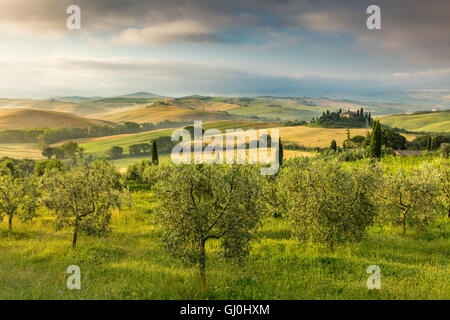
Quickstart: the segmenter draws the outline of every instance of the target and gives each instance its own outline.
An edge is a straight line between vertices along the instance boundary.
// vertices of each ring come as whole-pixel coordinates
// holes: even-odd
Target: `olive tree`
[[[183,259],[199,267],[202,287],[206,289],[206,264],[207,260],[206,247],[207,242],[212,239],[219,240],[221,251],[225,258],[234,258],[242,261],[250,249],[250,243],[260,219],[259,201],[258,197],[260,193],[258,181],[259,173],[256,167],[247,165],[201,165],[165,165],[158,167],[160,171],[160,177],[154,188],[158,201],[157,210],[162,232],[162,239],[175,257]]]
[[[69,171],[52,170],[45,172],[41,180],[41,185],[43,197],[43,202],[49,209],[53,210],[57,218],[57,229],[67,228],[71,230],[73,234],[72,247],[76,248],[77,238],[79,233],[95,235],[101,235],[110,230],[110,222],[112,210],[120,207],[124,199],[120,175],[113,166],[104,160],[97,160],[89,164],[83,163]]]
[[[286,211],[286,202],[287,202],[285,189],[283,191],[283,187],[280,183],[279,175],[268,175],[260,177],[261,193],[262,205],[264,208],[264,212],[266,212],[271,216],[275,218],[279,218],[283,217]]]
[[[8,226],[10,230],[12,230],[14,217],[17,217],[22,220],[29,220],[36,216],[35,215],[37,204],[37,196],[35,179],[32,177],[23,178],[5,170],[4,171],[0,170],[0,222],[4,216],[8,217]]]
[[[281,175],[282,189],[286,192],[288,215],[291,222],[293,233],[302,241],[308,241],[325,244],[332,249],[336,243],[347,241],[359,241],[365,233],[367,227],[372,224],[376,215],[376,204],[372,196],[374,190],[377,184],[377,166],[367,163],[361,164],[356,168],[350,168],[336,160],[328,161],[317,159],[312,160],[299,158],[292,161],[285,167]]]
[[[405,234],[407,226],[422,226],[433,220],[439,214],[441,202],[439,198],[441,191],[439,181],[440,176],[438,170],[429,163],[425,163],[406,172],[400,167],[393,170],[387,168],[384,177],[382,186],[378,191],[382,214],[380,218],[391,223],[401,225]]]
[[[443,201],[447,209],[447,217],[450,218],[450,162],[447,161],[442,163],[440,167],[441,171],[441,184],[443,197]]]

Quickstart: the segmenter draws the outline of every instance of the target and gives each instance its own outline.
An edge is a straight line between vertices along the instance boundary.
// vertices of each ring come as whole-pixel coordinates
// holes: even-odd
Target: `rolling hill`
[[[103,119],[116,122],[121,122],[130,121],[140,123],[154,123],[154,124],[168,120],[175,122],[194,122],[195,120],[210,121],[227,120],[238,119],[238,117],[234,117],[224,112],[217,112],[179,108],[174,106],[165,106],[145,107],[140,107],[134,108],[104,116]]]
[[[61,112],[30,109],[0,109],[0,130],[26,129],[35,128],[50,128],[73,127],[81,128],[95,126],[113,125],[115,123],[102,120],[91,119],[85,118],[71,114]]]
[[[148,99],[163,99],[168,98],[157,94],[156,94],[148,92],[137,92],[133,93],[119,96],[121,98],[131,98]]]
[[[226,111],[231,109],[240,107],[238,104],[234,103],[232,99],[217,98],[196,96],[191,96],[193,97],[188,97],[175,99],[167,101],[169,104],[180,108],[201,110],[206,111]]]
[[[313,128],[304,126],[286,127],[278,127],[279,123],[252,122],[238,121],[217,121],[203,124],[203,129],[215,128],[223,132],[227,129],[263,129],[278,128],[283,143],[288,144],[294,143],[301,146],[314,148],[317,147],[324,148],[328,147],[334,138],[340,146],[346,138],[346,129]],[[107,150],[113,146],[122,146],[127,154],[128,148],[131,144],[143,143],[149,143],[153,139],[163,136],[170,136],[174,129],[165,129],[141,133],[120,135],[105,137],[80,139],[78,142],[86,149],[86,153],[96,156],[104,156]],[[359,135],[365,136],[371,129],[351,129],[350,131],[352,136]],[[416,136],[412,135],[405,135],[408,140],[411,140]]]
[[[7,109],[32,109],[48,111],[53,111],[64,112],[82,116],[83,116],[103,113],[107,111],[100,105],[95,105],[88,103],[81,103],[65,101],[49,100],[20,100],[4,99],[0,99],[0,110]]]
[[[93,100],[101,99],[104,97],[95,96],[97,97],[93,97],[73,96],[53,96],[55,97],[51,97],[47,100],[51,101],[56,100],[56,101],[67,102],[81,103]]]
[[[449,111],[445,111],[424,113],[393,115],[381,117],[379,119],[381,124],[389,126],[393,128],[399,128],[404,129],[409,131],[420,132],[450,132],[450,109]]]
[[[163,136],[171,136],[174,129],[162,129],[153,131],[133,134],[127,134],[104,137],[79,139],[80,140],[74,140],[86,149],[86,154],[91,154],[98,157],[104,156],[107,150],[113,146],[120,146],[124,148],[126,154],[128,151],[128,147],[133,144],[144,143],[149,143],[154,139]],[[245,130],[250,129],[258,129],[269,128],[280,125],[277,123],[269,123],[245,121],[220,121],[216,122],[204,123],[202,127],[205,130],[214,128],[223,132],[227,129],[241,129]]]

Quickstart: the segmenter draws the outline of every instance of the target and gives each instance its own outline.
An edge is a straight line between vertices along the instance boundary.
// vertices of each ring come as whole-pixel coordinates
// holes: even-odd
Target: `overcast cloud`
[[[449,87],[450,51],[450,1],[441,0],[427,1],[388,0],[378,1],[275,0],[219,1],[215,0],[159,1],[79,0],[75,2],[82,11],[82,30],[76,35],[78,53],[68,53],[67,42],[75,34],[66,29],[66,8],[74,2],[70,0],[1,0],[0,5],[0,58],[1,72],[9,76],[0,80],[1,93],[7,88],[27,85],[26,90],[41,88],[71,91],[65,85],[70,81],[74,87],[89,84],[113,91],[122,88],[136,88],[141,86],[167,93],[194,91],[223,93],[230,92],[291,91],[298,86],[309,87],[305,82],[321,79],[323,85],[332,83],[339,89],[339,80],[356,81],[353,85],[363,87],[367,84],[378,86],[397,85],[406,89],[421,86],[425,89]],[[371,31],[366,28],[366,8],[371,4],[379,4],[382,14],[382,31]],[[143,57],[138,48],[156,48]],[[27,57],[22,61],[15,56],[19,54]],[[237,63],[233,66],[233,53]]]

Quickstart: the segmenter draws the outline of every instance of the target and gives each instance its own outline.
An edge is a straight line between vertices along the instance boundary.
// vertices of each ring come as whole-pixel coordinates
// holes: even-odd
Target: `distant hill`
[[[58,101],[71,102],[81,103],[96,100],[104,99],[125,98],[148,99],[164,99],[169,97],[167,97],[156,94],[148,92],[136,92],[134,93],[133,93],[117,96],[110,97],[106,96],[107,97],[97,96],[88,97],[82,96],[55,96],[48,98],[49,102],[54,100]]]
[[[134,93],[118,96],[120,98],[130,98],[147,99],[164,99],[169,97],[162,96],[157,94],[146,92],[136,92]]]
[[[389,126],[393,128],[399,128],[415,132],[450,132],[450,110],[445,111],[411,114],[393,115],[381,117],[379,119],[382,124]]]
[[[64,112],[83,117],[116,121],[129,121],[157,123],[166,120],[177,122],[196,120],[210,121],[225,120],[292,121],[296,120],[309,121],[320,116],[326,109],[331,111],[363,108],[374,116],[412,112],[428,109],[417,105],[378,103],[366,103],[349,100],[333,100],[325,98],[267,97],[215,97],[195,95],[175,99],[167,98],[148,92],[137,92],[117,97],[104,97],[56,96],[49,100],[40,100],[24,99],[20,100],[8,99],[0,99],[0,109],[31,109]]]
[[[96,126],[114,125],[114,123],[106,121],[86,118],[62,112],[38,110],[34,109],[22,109],[18,108],[16,109],[0,109],[0,130],[24,129],[39,128],[59,128],[63,127],[82,128]]]
[[[94,100],[100,99],[104,98],[99,96],[95,97],[91,97],[73,96],[54,96],[56,97],[51,97],[47,100],[52,101],[57,101],[68,102],[81,103]]]

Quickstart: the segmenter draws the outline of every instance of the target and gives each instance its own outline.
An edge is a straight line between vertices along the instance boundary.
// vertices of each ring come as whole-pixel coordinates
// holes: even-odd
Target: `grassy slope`
[[[226,103],[222,101],[217,101],[213,99],[208,100],[192,99],[175,99],[169,101],[170,104],[181,108],[193,108],[197,110],[214,111],[226,111],[235,108],[239,107],[239,105],[230,103]]]
[[[135,134],[120,135],[100,138],[84,139],[80,140],[80,145],[86,149],[86,153],[95,155],[96,156],[104,156],[107,150],[114,146],[120,146],[124,148],[126,153],[128,152],[128,147],[133,144],[144,143],[150,143],[152,139],[162,136],[170,136],[174,129],[167,129]],[[227,129],[241,128],[246,129],[252,128],[256,129],[261,128],[268,128],[274,125],[274,123],[251,122],[241,121],[243,122],[223,121],[207,123],[203,124],[203,129],[214,128],[223,131]]]
[[[106,111],[100,106],[96,106],[89,103],[89,101],[85,103],[80,103],[63,101],[43,100],[20,100],[4,99],[0,99],[0,110],[3,108],[25,108],[43,110],[50,111],[54,111],[65,112],[73,114],[85,116],[93,114],[101,113]]]
[[[293,120],[310,120],[314,117],[319,115],[327,109],[319,106],[308,106],[304,105],[299,101],[290,99],[272,98],[257,98],[244,104],[242,102],[240,107],[228,110],[227,112],[234,115],[247,117],[256,116],[263,118],[270,119]]]
[[[338,145],[342,145],[343,141],[347,138],[347,129],[314,128],[302,126],[298,126],[294,127],[283,127],[279,128],[281,137],[284,142],[289,143],[295,143],[307,147],[320,147],[322,148],[330,146],[332,140],[335,139]],[[371,131],[368,129],[351,129],[350,132],[351,136],[360,135],[365,136],[367,132]]]
[[[308,121],[315,117],[320,116],[325,110],[335,111],[341,108],[343,110],[364,108],[365,112],[370,112],[374,115],[397,113],[412,109],[416,111],[413,106],[379,103],[364,103],[356,101],[344,100],[334,100],[323,98],[314,99],[306,98],[288,98],[260,97],[247,102],[240,102],[240,107],[227,110],[231,114],[242,116],[257,116],[269,119],[274,119],[279,118],[282,120],[304,120]]]
[[[306,147],[318,147],[323,148],[328,147],[334,138],[340,146],[346,138],[346,129],[309,128],[311,127],[295,126],[297,127],[278,127],[283,143],[294,143]],[[151,140],[161,136],[170,136],[174,129],[168,129],[143,133],[113,136],[109,137],[83,139],[79,140],[80,145],[85,148],[87,154],[91,154],[97,157],[104,157],[108,149],[114,146],[120,146],[124,149],[124,153],[128,154],[129,145],[141,143],[149,143]],[[207,123],[203,125],[203,129],[214,128],[223,132],[227,129],[258,129],[271,128],[279,123],[244,122],[220,121],[218,122]],[[150,159],[150,156],[140,156],[136,157],[129,157],[113,161],[114,163],[122,172],[131,164],[146,159]],[[314,153],[295,151],[297,150],[285,150],[285,158],[290,158],[294,156],[310,156]],[[352,136],[357,135],[365,135],[368,129],[352,129],[350,131]],[[408,140],[412,140],[415,135],[406,135]]]
[[[134,194],[135,208],[114,213],[112,221],[113,232],[105,238],[81,236],[76,251],[71,250],[71,235],[66,232],[54,232],[52,218],[43,216],[30,226],[15,224],[16,231],[8,232],[5,221],[0,227],[0,299],[205,299],[439,299],[450,299],[450,281],[449,264],[450,252],[449,231],[440,231],[441,238],[420,236],[411,232],[405,236],[398,235],[397,231],[386,233],[373,229],[367,238],[360,243],[338,246],[334,252],[316,246],[302,247],[291,235],[286,221],[270,219],[265,221],[259,232],[260,241],[253,243],[253,249],[244,270],[225,263],[219,258],[216,242],[209,242],[207,275],[208,279],[208,291],[202,293],[197,269],[179,262],[167,254],[158,238],[160,232],[155,226],[151,211],[153,198],[146,193]],[[67,290],[66,285],[67,275],[65,271],[69,265],[79,265],[82,273],[82,290]],[[369,291],[366,286],[366,268],[374,264],[381,268],[381,289]]]
[[[450,111],[445,112],[439,112],[423,114],[399,115],[394,115],[382,117],[381,116],[380,120],[382,124],[387,125],[394,128],[395,127],[418,132],[424,131],[429,132],[450,132]]]
[[[36,144],[28,143],[19,143],[17,144],[0,144],[0,158],[5,157],[13,158],[18,159],[28,159],[39,160],[44,159],[41,153],[42,152]]]
[[[104,119],[117,122],[121,122],[130,121],[140,123],[158,123],[167,120],[178,122],[192,122],[195,120],[209,121],[226,120],[232,119],[234,117],[222,112],[216,112],[197,110],[184,109],[172,106],[159,106],[150,108],[142,107],[135,108],[111,114],[103,117]]]
[[[346,138],[346,129],[311,128],[309,127],[297,126],[295,127],[279,127],[280,132],[280,136],[285,143],[295,143],[307,147],[328,147],[334,138],[340,145]],[[85,148],[87,153],[91,153],[98,156],[104,155],[107,150],[115,145],[127,148],[132,144],[141,143],[149,143],[151,140],[160,136],[169,136],[173,129],[168,129],[136,134],[115,136],[100,138],[84,139],[80,141],[81,145]],[[270,128],[277,125],[276,123],[265,123],[237,122],[231,125],[233,122],[219,122],[202,126],[204,129],[211,128],[215,128],[223,131],[225,128],[240,128],[244,129],[252,128],[256,129],[263,128]],[[357,135],[365,135],[368,129],[352,129],[350,132],[352,136]],[[407,135],[410,140],[414,135]]]
[[[24,129],[37,128],[51,128],[74,127],[81,128],[95,126],[102,126],[111,124],[113,123],[101,120],[89,119],[67,113],[52,111],[29,109],[0,109],[0,130]]]
[[[3,108],[20,108],[37,109],[41,110],[65,112],[77,115],[98,117],[97,116],[128,109],[136,107],[141,105],[144,106],[155,100],[154,99],[150,99],[118,97],[119,98],[105,98],[82,101],[73,102],[69,101],[47,100],[24,100],[0,99],[0,110]]]

